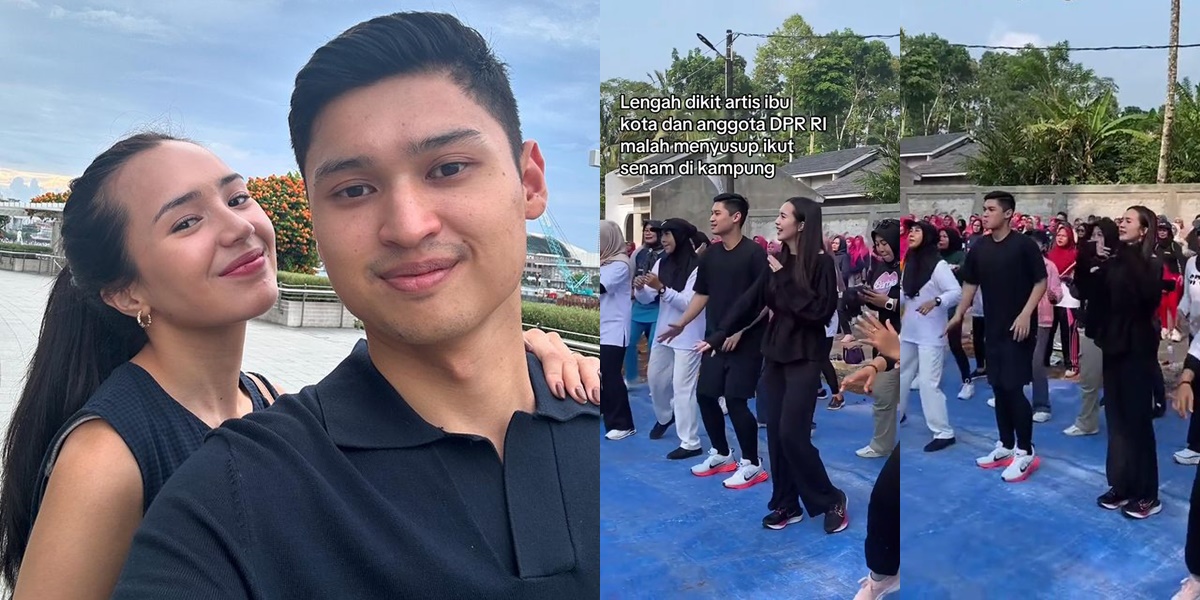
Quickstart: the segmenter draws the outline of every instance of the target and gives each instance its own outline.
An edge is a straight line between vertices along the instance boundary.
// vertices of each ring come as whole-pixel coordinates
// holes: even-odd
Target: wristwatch
[[[935,306],[941,306],[942,304],[942,299],[939,297],[935,297],[934,302],[935,302]]]

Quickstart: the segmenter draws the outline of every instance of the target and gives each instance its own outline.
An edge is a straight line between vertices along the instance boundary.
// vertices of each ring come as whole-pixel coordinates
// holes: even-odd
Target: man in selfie
[[[367,338],[328,377],[260,413],[225,425],[173,476],[144,517],[114,598],[519,598],[526,599],[593,598],[599,596],[599,408],[552,398],[538,361],[526,354],[522,338],[520,284],[526,252],[526,221],[540,217],[548,202],[544,162],[537,142],[522,140],[517,110],[505,69],[478,33],[445,14],[399,13],[358,24],[318,50],[297,76],[289,119],[293,149],[306,183],[316,238],[334,288],[350,310],[363,321]]]

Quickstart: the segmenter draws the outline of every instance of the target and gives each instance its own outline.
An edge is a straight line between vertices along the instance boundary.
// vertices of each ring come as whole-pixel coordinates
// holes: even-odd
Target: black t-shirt
[[[708,296],[705,316],[706,320],[705,337],[717,330],[741,295],[757,281],[763,272],[769,269],[766,251],[752,240],[744,237],[729,251],[720,243],[710,246],[700,258],[696,282],[693,287],[695,293]],[[763,332],[766,328],[766,318],[744,333],[737,347],[757,352],[761,345]]]
[[[1047,273],[1040,249],[1036,242],[1028,236],[1014,231],[997,243],[992,236],[981,237],[967,254],[959,273],[964,283],[978,286],[983,299],[986,328],[985,335],[989,343],[1006,337],[1011,340],[1010,328],[1027,302],[1035,285],[1047,279]],[[1036,332],[1037,313],[1035,309],[1030,315],[1030,332]]]

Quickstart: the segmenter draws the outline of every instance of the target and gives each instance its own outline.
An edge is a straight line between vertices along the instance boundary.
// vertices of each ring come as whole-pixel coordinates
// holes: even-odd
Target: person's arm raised
[[[114,590],[137,528],[142,519],[143,495],[141,475],[136,461],[126,444],[109,424],[99,419],[83,423],[67,437],[52,471],[21,565],[12,600],[99,600],[109,598]]]

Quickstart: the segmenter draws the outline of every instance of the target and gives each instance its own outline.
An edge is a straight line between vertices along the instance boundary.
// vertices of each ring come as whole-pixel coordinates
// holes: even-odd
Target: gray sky
[[[526,137],[539,140],[546,158],[552,211],[571,243],[595,249],[599,190],[597,170],[587,165],[588,150],[598,147],[598,0],[523,0],[501,3],[478,0],[432,0],[398,3],[379,0],[93,0],[0,0],[0,132],[0,194],[25,199],[37,191],[28,185],[36,177],[41,191],[60,190],[107,146],[127,134],[152,127],[198,140],[248,177],[280,174],[295,169],[287,128],[288,102],[295,74],[319,46],[360,21],[398,10],[433,10],[451,12],[489,38],[501,59],[509,64]],[[529,230],[543,232],[535,222]]]
[[[720,47],[726,29],[750,33],[771,33],[791,14],[800,13],[819,35],[848,27],[861,34],[891,34],[903,27],[910,34],[935,33],[954,43],[1020,46],[1030,42],[1042,47],[1066,39],[1076,46],[1159,45],[1168,43],[1170,4],[1169,0],[899,0],[765,0],[738,4],[723,0],[680,1],[604,0],[601,10],[601,77],[646,80],[646,73],[669,66],[671,49],[703,48],[695,36],[698,31]],[[1120,88],[1120,103],[1148,108],[1162,104],[1166,89],[1166,50],[1075,52],[1071,58],[1095,70],[1099,75],[1113,78]],[[1189,27],[1189,22],[1200,24],[1200,8],[1184,3],[1181,21],[1180,43],[1200,42],[1200,25]],[[1200,83],[1200,48],[1179,50],[1179,77],[1191,76],[1195,83]],[[742,37],[735,41],[735,51],[753,61],[754,49],[763,39]],[[894,52],[899,45],[889,41]],[[972,50],[977,59],[982,51]]]

